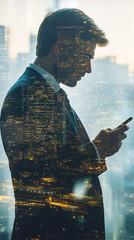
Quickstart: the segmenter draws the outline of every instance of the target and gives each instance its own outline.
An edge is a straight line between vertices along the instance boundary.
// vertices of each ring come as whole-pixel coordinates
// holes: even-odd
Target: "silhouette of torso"
[[[1,114],[1,130],[3,143],[9,162],[15,195],[16,214],[12,238],[13,240],[38,239],[95,239],[105,239],[104,228],[104,218],[102,194],[98,176],[106,170],[105,160],[98,161],[94,147],[90,141],[86,132],[80,120],[74,110],[72,110],[66,95],[61,89],[56,94],[53,90],[41,75],[31,68],[27,68],[25,72],[9,91],[4,102]]]

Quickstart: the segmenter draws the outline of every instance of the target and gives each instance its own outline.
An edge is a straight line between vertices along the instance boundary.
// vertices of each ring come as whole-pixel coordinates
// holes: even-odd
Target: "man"
[[[8,157],[12,176],[15,196],[16,209],[16,214],[13,232],[12,236],[12,240],[47,239],[51,240],[58,239],[64,240],[71,239],[90,239],[105,239],[104,218],[102,194],[98,176],[107,170],[106,166],[105,157],[111,156],[118,151],[121,146],[123,140],[126,136],[125,132],[129,127],[124,126],[114,130],[109,129],[101,131],[93,141],[91,142],[79,118],[75,112],[71,107],[66,94],[59,86],[60,82],[70,87],[74,87],[85,73],[91,73],[91,59],[94,57],[96,45],[105,46],[108,41],[103,33],[88,16],[78,9],[62,9],[57,11],[49,13],[42,22],[38,33],[36,53],[37,56],[33,64],[31,64],[20,78],[9,91],[4,102],[1,114],[1,129],[3,144]]]

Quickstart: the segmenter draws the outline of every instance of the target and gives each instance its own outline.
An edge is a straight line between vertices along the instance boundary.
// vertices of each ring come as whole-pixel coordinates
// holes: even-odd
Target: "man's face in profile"
[[[79,43],[73,42],[66,42],[61,51],[59,50],[58,54],[57,75],[58,81],[70,87],[72,87],[76,86],[78,80],[79,82],[81,79],[85,74],[86,73],[91,73],[91,59],[95,58],[94,57],[96,45],[97,44],[93,41],[88,41],[80,40]]]

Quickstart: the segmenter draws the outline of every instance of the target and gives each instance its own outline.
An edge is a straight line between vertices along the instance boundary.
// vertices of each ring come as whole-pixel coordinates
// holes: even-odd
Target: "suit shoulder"
[[[41,92],[41,88],[42,89],[49,93],[51,90],[49,85],[45,80],[38,72],[31,68],[27,67],[25,71],[16,82],[9,90],[7,94],[7,96],[10,94],[12,94],[12,92],[16,92],[21,90],[22,89],[34,89],[34,91],[37,91],[39,88]]]
[[[34,70],[29,68],[27,68],[25,72],[23,74],[18,80],[10,89],[7,94],[4,101],[2,109],[2,113],[5,109],[6,112],[14,112],[15,116],[16,112],[20,112],[22,108],[22,105],[26,106],[26,104],[31,105],[38,105],[42,104],[46,105],[54,105],[56,100],[56,95],[49,85],[41,75]]]
[[[33,74],[35,73],[31,71],[30,68],[26,68],[25,72],[20,76],[18,80],[17,80],[9,90],[7,94],[8,95],[17,88],[25,86],[29,86],[34,83],[35,80],[41,76],[36,76],[36,74]]]

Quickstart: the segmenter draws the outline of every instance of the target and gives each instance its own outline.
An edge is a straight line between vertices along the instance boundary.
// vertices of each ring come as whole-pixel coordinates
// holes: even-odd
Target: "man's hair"
[[[97,45],[102,46],[104,46],[108,44],[108,40],[107,40],[104,32],[94,23],[93,19],[89,17],[82,11],[78,9],[72,8],[65,8],[55,11],[51,12],[46,15],[44,19],[39,28],[37,39],[36,54],[36,55],[40,57],[48,55],[52,47],[57,41],[57,28],[60,27],[78,26],[83,28],[83,33],[80,38],[86,41],[94,39],[95,40]]]

